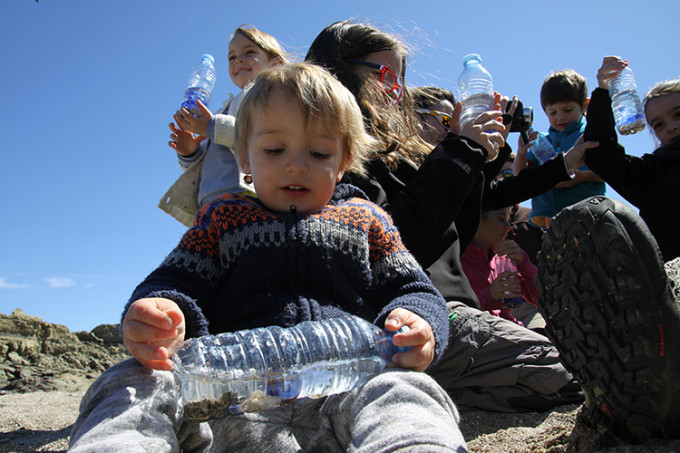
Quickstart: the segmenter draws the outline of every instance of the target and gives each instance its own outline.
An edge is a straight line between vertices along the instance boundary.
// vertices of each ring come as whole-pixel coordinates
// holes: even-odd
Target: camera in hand
[[[528,130],[533,124],[533,107],[525,107],[519,99],[513,116],[507,113],[503,115],[503,123],[506,125],[512,122],[510,132],[520,132],[520,133],[525,144],[529,142]],[[506,107],[506,113],[510,108],[512,103],[508,103]]]

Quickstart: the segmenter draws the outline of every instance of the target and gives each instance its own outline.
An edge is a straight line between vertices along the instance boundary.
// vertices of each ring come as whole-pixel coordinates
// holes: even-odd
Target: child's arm
[[[398,346],[408,346],[413,347],[409,352],[396,354],[393,359],[394,363],[403,368],[418,371],[424,371],[434,359],[435,351],[435,339],[433,331],[431,327],[423,318],[408,310],[401,308],[397,308],[390,312],[385,321],[385,328],[390,331],[396,331],[405,325],[411,329],[406,332],[400,333],[393,337],[394,344]]]
[[[144,366],[151,369],[166,370],[172,370],[172,362],[169,358],[176,346],[184,340],[185,330],[184,316],[178,305],[171,300],[163,298],[147,298],[134,301],[129,307],[122,324],[123,341],[129,352]]]

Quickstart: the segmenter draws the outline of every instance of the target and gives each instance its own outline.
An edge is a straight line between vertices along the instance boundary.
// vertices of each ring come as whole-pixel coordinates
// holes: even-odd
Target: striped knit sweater
[[[435,361],[440,357],[448,342],[448,325],[444,300],[414,258],[405,248],[391,219],[383,210],[363,198],[363,193],[354,186],[339,184],[329,205],[316,214],[275,213],[265,208],[257,199],[231,194],[224,195],[202,209],[180,243],[165,259],[135,290],[123,314],[123,318],[131,301],[147,297],[163,297],[176,301],[185,315],[187,337],[273,325],[288,327],[303,321],[326,319],[352,313],[383,327],[385,318],[393,309],[401,307],[416,313],[431,325],[436,340]]]

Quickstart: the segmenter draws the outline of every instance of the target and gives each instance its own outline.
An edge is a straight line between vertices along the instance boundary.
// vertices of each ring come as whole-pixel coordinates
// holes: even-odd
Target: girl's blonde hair
[[[277,60],[281,63],[287,63],[287,54],[278,41],[272,36],[262,31],[251,25],[245,24],[240,26],[234,31],[230,37],[230,41],[237,34],[241,35],[252,42],[266,52],[272,60]]]
[[[268,107],[271,93],[275,89],[280,89],[289,96],[291,100],[296,101],[306,123],[314,117],[324,121],[342,137],[345,170],[365,176],[365,162],[372,156],[373,150],[378,149],[377,142],[365,131],[362,113],[350,91],[324,69],[316,65],[305,63],[289,63],[262,71],[256,77],[253,86],[249,89],[242,102],[237,115],[235,148],[241,159],[246,158],[248,141],[254,123]]]
[[[651,88],[646,95],[643,100],[643,108],[646,116],[648,102],[653,99],[664,96],[670,94],[676,93],[680,93],[680,78],[663,81],[658,83]]]

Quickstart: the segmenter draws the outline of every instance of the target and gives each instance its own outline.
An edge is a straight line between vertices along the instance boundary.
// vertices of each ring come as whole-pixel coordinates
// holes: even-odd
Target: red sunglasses
[[[362,60],[354,59],[347,59],[347,61],[351,63],[363,65],[380,71],[380,76],[379,80],[387,94],[395,93],[396,97],[392,104],[396,105],[398,103],[403,93],[403,88],[399,83],[397,75],[386,65],[379,64]]]

